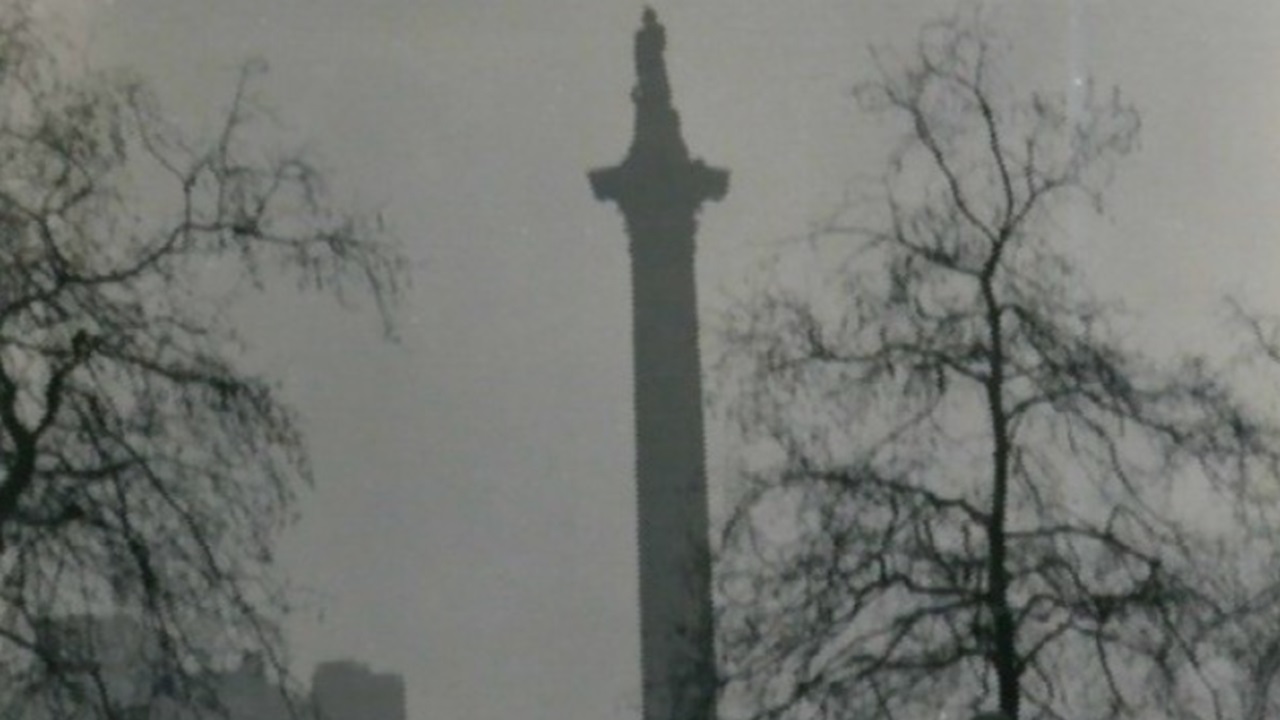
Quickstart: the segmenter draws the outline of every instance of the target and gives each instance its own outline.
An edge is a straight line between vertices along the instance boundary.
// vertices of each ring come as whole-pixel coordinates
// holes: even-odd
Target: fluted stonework
[[[632,94],[635,110],[635,134],[628,154],[620,165],[588,173],[596,198],[616,202],[625,217],[632,261],[637,490],[643,704],[644,720],[711,720],[715,714],[715,675],[708,517],[694,260],[696,215],[703,201],[721,199],[727,191],[728,173],[691,159],[680,133],[679,118],[672,104],[664,60],[665,33],[652,10],[647,8],[634,46],[638,83]]]

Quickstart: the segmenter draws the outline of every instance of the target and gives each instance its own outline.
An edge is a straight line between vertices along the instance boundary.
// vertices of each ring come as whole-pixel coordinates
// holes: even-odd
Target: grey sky
[[[338,180],[340,198],[378,205],[422,265],[408,303],[405,347],[380,347],[372,318],[340,318],[331,305],[275,297],[252,308],[259,363],[282,375],[311,432],[320,487],[305,503],[303,524],[286,540],[284,564],[298,583],[319,590],[325,621],[300,616],[295,628],[304,669],[320,658],[349,654],[406,675],[415,720],[601,720],[636,717],[637,685],[627,256],[620,215],[591,198],[584,171],[621,160],[630,135],[630,45],[642,2],[588,0],[45,0],[72,26],[95,64],[130,64],[155,81],[174,112],[195,120],[226,99],[239,60],[264,56],[273,69],[260,88],[296,137],[313,146]],[[1140,329],[1153,343],[1188,343],[1204,336],[1217,295],[1230,289],[1278,313],[1280,189],[1280,5],[1269,0],[1100,2],[995,2],[1025,79],[1059,90],[1085,72],[1120,86],[1144,113],[1143,149],[1119,169],[1108,222],[1081,224],[1067,240],[1085,256],[1098,286],[1153,319]],[[700,246],[702,290],[708,316],[756,258],[831,209],[849,178],[878,171],[885,134],[854,108],[847,90],[866,73],[869,42],[910,42],[919,22],[953,6],[950,2],[846,0],[653,0],[668,31],[668,65],[691,151],[733,172],[729,198],[704,208]],[[712,424],[712,472],[724,465],[725,449]]]

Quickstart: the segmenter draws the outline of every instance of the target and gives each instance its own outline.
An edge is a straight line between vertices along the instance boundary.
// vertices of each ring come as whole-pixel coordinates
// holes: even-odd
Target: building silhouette
[[[597,200],[615,202],[624,216],[632,263],[636,452],[643,712],[644,720],[710,720],[715,714],[715,675],[707,494],[695,276],[696,214],[704,201],[721,199],[728,190],[728,173],[691,158],[681,134],[679,118],[673,104],[664,58],[665,31],[652,8],[646,8],[635,41],[634,136],[628,153],[620,165],[589,172],[590,183]]]
[[[89,613],[38,619],[32,624],[33,638],[61,678],[62,688],[49,687],[34,697],[17,698],[0,695],[0,706],[11,716],[21,710],[22,720],[41,720],[62,715],[69,711],[70,695],[77,693],[90,697],[104,698],[116,708],[134,708],[148,703],[161,683],[161,650],[155,637],[144,631],[142,625],[127,615],[100,616]],[[4,684],[12,686],[6,677]]]
[[[403,678],[397,674],[373,672],[367,665],[349,660],[325,662],[317,666],[313,675],[311,689],[311,705],[314,709],[318,720],[405,720],[406,690]]]
[[[262,654],[246,653],[234,668],[198,677],[198,686],[209,696],[181,701],[174,697],[165,680],[158,643],[139,621],[127,615],[76,615],[45,621],[40,629],[42,638],[70,667],[83,668],[82,677],[70,677],[92,691],[101,683],[113,708],[124,720],[406,720],[406,690],[403,678],[397,674],[373,672],[366,664],[348,660],[322,662],[313,672],[309,693],[292,692],[276,683]],[[0,690],[0,709],[16,720],[49,720],[65,717],[71,708],[62,709],[57,702],[43,702],[43,698],[9,701]],[[13,715],[19,703],[27,710]]]

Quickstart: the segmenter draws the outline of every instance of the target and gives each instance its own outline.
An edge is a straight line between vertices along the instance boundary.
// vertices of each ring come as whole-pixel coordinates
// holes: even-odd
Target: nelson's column
[[[622,164],[589,172],[591,187],[598,200],[616,202],[624,216],[630,243],[632,271],[641,653],[644,720],[711,720],[715,714],[715,667],[702,403],[694,263],[695,216],[704,200],[720,200],[727,191],[728,173],[691,159],[680,132],[678,115],[673,107],[664,60],[665,33],[653,10],[647,8],[635,40],[636,86],[631,95],[635,108],[634,138]]]

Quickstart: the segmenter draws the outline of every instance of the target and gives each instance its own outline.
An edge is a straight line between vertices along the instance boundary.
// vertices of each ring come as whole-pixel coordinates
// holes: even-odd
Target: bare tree
[[[244,371],[226,290],[240,277],[264,287],[292,277],[302,289],[347,299],[362,293],[374,300],[388,331],[408,267],[375,220],[334,210],[321,176],[303,154],[276,152],[262,141],[264,109],[254,98],[255,65],[245,66],[217,132],[206,140],[191,139],[167,121],[144,83],[116,74],[71,78],[21,5],[9,4],[0,14],[0,404],[0,667],[6,700],[23,705],[43,697],[56,717],[117,717],[120,704],[103,669],[102,647],[75,640],[84,615],[120,612],[135,622],[159,689],[173,697],[193,698],[198,680],[240,650],[259,649],[282,670],[281,639],[274,623],[287,604],[271,569],[274,538],[294,514],[295,492],[312,477],[299,424],[271,381]]]
[[[1224,577],[1227,586],[1236,596],[1240,611],[1214,626],[1205,639],[1210,648],[1240,670],[1236,678],[1236,690],[1239,706],[1238,716],[1247,720],[1260,720],[1280,715],[1280,592],[1280,578],[1276,577],[1280,544],[1273,535],[1262,534],[1257,539],[1261,545],[1250,554],[1236,553],[1252,560],[1236,564],[1235,573]],[[1232,358],[1243,370],[1249,387],[1264,397],[1274,397],[1280,388],[1275,369],[1280,363],[1280,319],[1248,308],[1236,298],[1228,298],[1227,327],[1243,331],[1245,346]]]
[[[1239,584],[1245,566],[1268,558],[1241,550],[1266,546],[1280,455],[1280,428],[1232,390],[1207,360],[1191,357],[1156,363],[1114,335],[1111,308],[1086,292],[1061,237],[1081,212],[1099,212],[1112,169],[1136,144],[1139,114],[1118,95],[1085,82],[1061,95],[1020,94],[1003,70],[1007,51],[979,13],[928,24],[907,57],[874,52],[877,76],[856,90],[860,106],[904,129],[879,190],[845,208],[815,231],[805,266],[784,255],[765,286],[730,312],[723,331],[723,374],[734,382],[729,407],[752,457],[725,529],[719,561],[722,666],[727,709],[744,708],[757,718],[928,718],[994,710],[1009,718],[1222,717],[1236,709],[1227,687],[1245,672],[1210,641],[1270,607],[1267,583]]]

